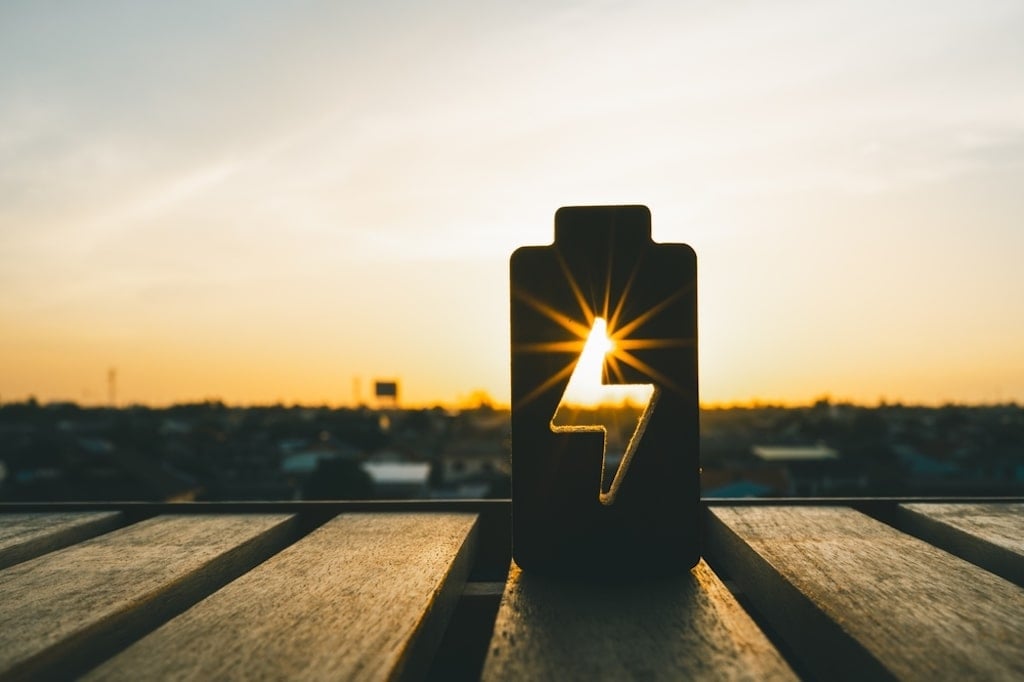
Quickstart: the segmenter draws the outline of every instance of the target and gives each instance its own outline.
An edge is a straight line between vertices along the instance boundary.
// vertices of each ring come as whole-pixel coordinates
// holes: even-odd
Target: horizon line
[[[290,409],[366,410],[377,411],[410,411],[440,409],[447,410],[463,410],[490,409],[496,411],[511,411],[511,405],[499,401],[427,402],[387,405],[376,405],[366,402],[355,403],[341,402],[227,402],[218,397],[170,402],[127,402],[123,404],[83,403],[73,400],[40,400],[31,395],[21,400],[7,400],[0,402],[0,410],[15,406],[24,406],[34,403],[38,407],[46,408],[71,406],[85,410],[120,410],[141,409],[160,410],[207,405],[233,409],[265,409],[269,408]],[[1014,399],[995,401],[968,401],[948,400],[932,402],[910,402],[881,398],[873,403],[822,396],[806,401],[792,401],[758,398],[733,401],[701,401],[698,406],[702,410],[757,409],[812,409],[822,402],[831,407],[849,407],[874,409],[890,407],[938,409],[952,407],[977,408],[1024,407]]]

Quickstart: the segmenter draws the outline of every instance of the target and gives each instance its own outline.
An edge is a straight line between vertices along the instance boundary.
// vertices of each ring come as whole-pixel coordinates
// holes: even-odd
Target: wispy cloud
[[[966,303],[966,295],[918,264],[923,248],[933,262],[952,263],[967,250],[977,265],[971,298],[993,300],[1024,287],[1004,261],[1010,226],[1018,215],[1024,141],[1024,9],[1019,2],[821,2],[741,3],[616,2],[516,3],[487,7],[464,0],[430,4],[309,2],[299,5],[226,1],[153,4],[97,2],[55,11],[48,3],[8,3],[0,7],[0,306],[11,321],[81,319],[78,314],[153,320],[153,305],[186,330],[234,309],[295,321],[288,303],[337,297],[337,315],[369,320],[375,304],[398,306],[404,292],[432,287],[448,298],[460,291],[452,263],[488,263],[475,296],[500,302],[505,295],[501,269],[509,251],[519,244],[551,241],[551,212],[562,203],[650,202],[659,238],[691,241],[701,248],[708,316],[710,378],[727,363],[716,356],[740,322],[766,331],[772,320],[818,318],[820,333],[864,340],[866,332],[813,306],[855,311],[880,291],[843,286],[846,251],[868,258],[880,234],[898,254],[874,265],[878,282],[920,295],[901,280],[925,281],[948,301]],[[923,238],[931,230],[956,231],[971,213],[980,214],[969,243]],[[809,353],[799,338],[785,338],[778,352]],[[920,329],[939,329],[941,314],[918,303],[932,317],[918,321]],[[1000,324],[996,311],[976,323],[979,337]],[[790,294],[810,277],[825,283],[804,297]],[[482,333],[457,319],[450,339]],[[374,272],[388,272],[386,286],[364,286]],[[338,329],[309,321],[311,334],[333,335]],[[490,342],[488,363],[504,366]],[[358,291],[359,302],[342,297],[342,288]],[[750,281],[757,281],[758,298],[744,294]],[[823,253],[835,259],[830,268],[816,263]]]

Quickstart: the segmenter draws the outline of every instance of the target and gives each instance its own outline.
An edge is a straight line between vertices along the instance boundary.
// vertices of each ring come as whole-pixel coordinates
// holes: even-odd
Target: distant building
[[[778,464],[771,465],[763,464],[723,466],[703,466],[701,474],[702,497],[778,497],[790,494],[792,484],[786,466]]]
[[[435,464],[432,480],[433,496],[443,498],[476,498],[485,497],[493,491],[495,485],[510,478],[511,470],[509,455],[502,448],[501,444],[487,439],[464,439],[449,443]]]
[[[838,451],[821,443],[811,445],[755,445],[750,449],[754,458],[765,466],[784,466],[789,482],[789,488],[784,494],[791,496],[827,496],[841,493],[852,494],[867,488],[868,478],[861,468],[841,458]]]
[[[769,497],[774,496],[775,491],[772,487],[744,479],[736,481],[714,489],[702,493],[702,497],[715,498],[748,498]]]
[[[280,464],[281,472],[288,475],[308,475],[316,470],[321,460],[346,459],[360,459],[363,454],[361,450],[338,440],[327,433],[322,433],[318,439],[311,442],[307,440],[297,439],[289,439],[280,443],[279,448],[282,453]]]
[[[835,460],[839,458],[838,451],[820,443],[815,445],[799,445],[765,446],[756,445],[752,447],[752,453],[760,459],[767,462],[779,463]]]
[[[431,467],[429,463],[421,462],[396,461],[374,462],[368,461],[362,464],[362,468],[370,477],[373,483],[374,493],[377,498],[397,499],[404,498],[417,498],[424,497],[427,491],[427,485]]]

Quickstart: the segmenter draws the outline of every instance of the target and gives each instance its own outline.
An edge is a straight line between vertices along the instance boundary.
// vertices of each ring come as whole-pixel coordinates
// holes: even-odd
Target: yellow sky
[[[119,401],[163,403],[216,397],[232,403],[351,402],[356,376],[366,398],[373,378],[399,378],[404,403],[454,402],[478,389],[508,400],[508,256],[518,245],[551,243],[553,213],[561,204],[644,203],[652,208],[655,240],[689,242],[698,253],[701,394],[706,403],[760,399],[805,402],[823,394],[869,403],[882,398],[915,402],[1024,400],[1024,40],[1024,6],[1017,2],[679,3],[675,2],[509,3],[505,7],[455,0],[418,7],[399,3],[178,2],[151,6],[110,2],[55,9],[44,3],[14,2],[0,6],[0,399],[105,401],[107,368],[117,366]]]

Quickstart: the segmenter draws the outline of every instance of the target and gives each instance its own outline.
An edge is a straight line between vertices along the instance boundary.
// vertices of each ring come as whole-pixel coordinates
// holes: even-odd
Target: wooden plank
[[[447,513],[426,514],[346,514],[333,520],[141,640],[88,675],[89,679],[391,679],[406,675],[422,676],[466,579],[473,555],[476,515]]]
[[[72,676],[192,603],[272,553],[287,541],[293,517],[282,515],[223,515],[219,516],[166,516],[154,518],[16,565],[0,572],[0,677],[29,678]]]
[[[1020,585],[1024,585],[1024,503],[938,504],[928,503],[900,504],[900,524],[906,531]]]
[[[712,564],[719,565],[738,583],[759,610],[814,673],[824,679],[1021,679],[1024,675],[1024,589],[941,550],[853,510],[839,507],[724,507],[709,507],[708,544]]]
[[[638,679],[718,679],[795,680],[795,674],[714,573],[702,561],[685,576],[616,584],[607,584],[546,578],[524,573],[515,564],[511,569],[482,675],[484,680]]]
[[[0,568],[4,568],[111,530],[124,523],[121,512],[72,512],[68,513],[20,513],[0,514]]]

